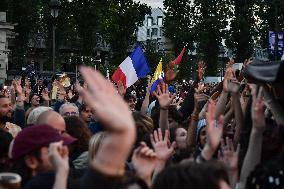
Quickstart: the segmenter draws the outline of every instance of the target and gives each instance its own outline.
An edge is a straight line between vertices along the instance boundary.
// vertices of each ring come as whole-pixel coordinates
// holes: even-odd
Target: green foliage
[[[244,0],[232,0],[233,7],[232,7],[234,11],[234,16],[232,19],[230,27],[230,31],[229,35],[226,40],[226,44],[232,51],[233,49],[233,54],[235,54],[235,61],[238,62],[243,62],[244,60],[252,55],[254,46],[253,37],[254,35],[255,37],[257,33],[255,30],[255,26],[256,20],[254,16],[255,11],[256,13],[255,6],[255,0],[248,1]]]
[[[207,64],[207,75],[215,75],[217,70],[219,50],[222,40],[226,33],[226,27],[231,14],[230,5],[230,0],[214,0],[210,1],[204,0],[197,0],[193,1],[189,0],[165,0],[164,4],[166,11],[167,16],[165,21],[166,31],[166,36],[170,38],[173,42],[175,46],[176,51],[180,51],[181,47],[187,44],[189,50],[197,50],[198,54],[197,56],[205,60]],[[180,52],[176,52],[176,56],[177,54]]]
[[[0,3],[2,10],[8,9],[8,22],[17,23],[15,30],[18,34],[15,41],[15,49],[13,49],[13,62],[17,63],[20,67],[25,64],[27,55],[30,49],[28,48],[29,40],[33,40],[34,34],[42,33],[46,43],[46,55],[51,55],[52,43],[52,23],[56,24],[56,57],[57,64],[64,63],[65,56],[70,56],[70,51],[75,53],[78,56],[96,56],[95,52],[98,46],[98,41],[102,42],[106,41],[110,46],[112,54],[111,64],[118,65],[127,55],[128,47],[136,42],[135,34],[137,26],[141,25],[146,14],[150,13],[150,8],[144,4],[139,3],[131,0],[60,0],[61,8],[59,11],[59,15],[54,21],[50,15],[49,0],[5,0]],[[47,56],[49,60],[51,63],[51,56]],[[59,64],[57,67],[61,67]]]
[[[265,49],[266,48],[268,48],[268,31],[272,31],[283,32],[284,30],[284,2],[281,0],[255,0],[254,10],[254,14],[257,19],[256,20],[256,24],[254,25],[255,33],[254,39],[256,40],[256,44],[261,47]],[[270,58],[274,61],[274,56]]]
[[[130,45],[134,44],[136,40],[136,33],[138,26],[141,26],[144,20],[146,14],[150,14],[150,8],[144,4],[137,3],[132,0],[120,0],[116,1],[110,0],[106,2],[108,2],[108,8],[104,10],[104,13],[102,14],[100,32],[103,37],[110,45],[113,53],[111,62],[115,65],[120,64],[123,59],[127,56],[127,51]]]

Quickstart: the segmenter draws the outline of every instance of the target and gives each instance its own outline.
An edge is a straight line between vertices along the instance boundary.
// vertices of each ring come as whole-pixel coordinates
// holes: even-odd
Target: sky
[[[138,2],[139,1],[142,3],[145,3],[153,8],[157,8],[158,7],[163,8],[163,0],[135,0],[133,0]]]

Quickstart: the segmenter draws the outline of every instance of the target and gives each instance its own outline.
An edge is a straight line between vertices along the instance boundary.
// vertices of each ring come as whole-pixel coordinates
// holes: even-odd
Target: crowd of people
[[[65,189],[69,188],[134,189],[175,189],[191,188],[198,189],[284,189],[283,133],[284,119],[282,96],[271,83],[255,82],[245,74],[246,68],[253,64],[251,60],[245,60],[242,71],[236,72],[233,68],[234,61],[230,60],[227,65],[224,79],[221,83],[206,84],[201,81],[206,68],[204,63],[200,64],[194,81],[180,83],[175,82],[167,83],[161,82],[153,94],[150,92],[151,82],[139,81],[126,90],[121,83],[114,84],[103,76],[100,72],[89,67],[81,67],[80,71],[85,83],[76,82],[69,87],[65,87],[60,81],[56,80],[47,87],[40,78],[34,86],[28,78],[13,80],[11,87],[0,91],[0,188],[9,189],[31,189],[42,188]]]

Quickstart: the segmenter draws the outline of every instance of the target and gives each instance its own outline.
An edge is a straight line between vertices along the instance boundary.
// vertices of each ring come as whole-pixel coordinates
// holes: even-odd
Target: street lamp
[[[57,0],[51,0],[49,4],[50,10],[51,11],[51,15],[54,19],[58,17],[58,14],[61,3]],[[56,30],[55,25],[55,23],[54,20],[52,26],[53,38],[52,55],[52,65],[53,75],[55,75],[55,28]]]

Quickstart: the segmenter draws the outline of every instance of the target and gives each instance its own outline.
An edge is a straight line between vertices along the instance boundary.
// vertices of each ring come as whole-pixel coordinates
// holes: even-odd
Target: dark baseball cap
[[[68,145],[76,141],[78,139],[71,137],[72,136],[66,134],[64,135],[60,135],[57,130],[48,125],[35,125],[33,126],[24,128],[16,137],[12,145],[12,151],[11,155],[13,160],[19,159],[19,158],[32,152],[35,150],[45,146],[49,146],[50,143],[62,141],[64,145]]]

